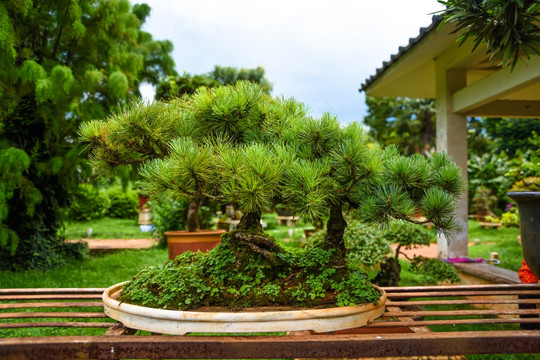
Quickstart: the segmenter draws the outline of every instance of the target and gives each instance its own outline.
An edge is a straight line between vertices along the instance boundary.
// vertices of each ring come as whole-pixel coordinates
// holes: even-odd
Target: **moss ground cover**
[[[343,306],[375,302],[381,294],[371,286],[366,273],[339,265],[332,261],[333,251],[316,247],[305,249],[279,247],[267,251],[270,253],[258,253],[237,244],[231,240],[236,231],[223,236],[221,244],[209,253],[185,253],[162,266],[148,268],[140,272],[123,290],[121,300],[130,303],[159,308],[174,309],[196,309],[209,306],[221,306],[230,309],[238,309],[246,307],[283,306],[309,307],[318,306]]]

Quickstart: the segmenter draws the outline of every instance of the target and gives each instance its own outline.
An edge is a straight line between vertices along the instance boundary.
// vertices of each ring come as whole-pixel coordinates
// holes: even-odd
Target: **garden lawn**
[[[78,222],[73,221],[65,223],[65,231],[64,235],[67,240],[76,240],[84,238],[101,239],[129,239],[152,238],[153,234],[150,232],[141,232],[136,220],[137,219],[127,219],[103,218],[90,221]],[[88,236],[88,229],[91,229],[91,236]]]
[[[166,248],[153,247],[145,250],[123,250],[96,256],[91,256],[87,260],[70,262],[64,266],[52,270],[44,271],[6,272],[0,271],[0,288],[69,288],[100,287],[108,287],[116,283],[128,280],[138,272],[148,265],[158,266],[164,264],[168,259],[168,253]]]
[[[499,266],[516,272],[520,269],[523,258],[521,247],[518,242],[517,238],[521,230],[517,227],[503,227],[499,230],[492,228],[484,229],[480,227],[476,221],[469,221],[469,258],[479,258],[490,259],[490,252],[498,252],[500,261]]]

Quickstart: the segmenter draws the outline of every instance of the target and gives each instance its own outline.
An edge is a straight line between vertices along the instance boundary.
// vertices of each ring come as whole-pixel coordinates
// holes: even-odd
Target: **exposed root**
[[[282,249],[272,240],[261,235],[259,235],[241,231],[235,231],[231,234],[231,238],[237,245],[244,246],[250,248],[254,252],[262,256],[266,259],[273,265],[278,265],[275,255],[271,252],[282,252]],[[237,268],[239,265],[237,262]]]

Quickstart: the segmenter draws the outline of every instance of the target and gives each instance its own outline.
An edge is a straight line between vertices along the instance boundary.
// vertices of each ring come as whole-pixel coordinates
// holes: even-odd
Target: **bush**
[[[504,226],[509,227],[516,226],[514,227],[519,227],[520,221],[519,216],[519,212],[516,210],[510,210],[510,211],[503,213],[501,217],[501,222]]]
[[[186,229],[187,223],[187,212],[189,203],[187,198],[182,198],[179,200],[173,200],[168,198],[156,201],[151,201],[150,204],[152,216],[152,223],[156,228],[156,232],[159,238],[159,246],[166,246],[166,238],[163,232],[174,230],[182,230]],[[214,214],[210,206],[205,206],[203,205],[199,211],[200,229],[206,229],[211,228],[214,224],[212,219]]]
[[[379,265],[391,252],[390,244],[382,235],[380,230],[373,226],[369,226],[358,221],[350,221],[344,233],[343,240],[348,251],[347,258],[350,267],[357,268],[362,268],[368,270],[378,269]],[[320,230],[307,239],[307,246],[315,246],[322,243],[326,234],[326,230]]]
[[[515,183],[512,187],[510,191],[540,191],[540,177],[528,177]]]
[[[71,205],[68,210],[68,217],[73,220],[81,221],[85,221],[102,218],[107,212],[110,206],[110,201],[108,197],[96,187],[91,184],[83,183],[78,186],[77,190],[73,195]]]
[[[124,189],[119,186],[114,186],[105,190],[105,194],[108,198],[110,202],[110,205],[106,213],[107,216],[114,218],[129,219],[133,218],[134,220],[137,216],[138,212],[138,197],[137,193],[130,188]]]

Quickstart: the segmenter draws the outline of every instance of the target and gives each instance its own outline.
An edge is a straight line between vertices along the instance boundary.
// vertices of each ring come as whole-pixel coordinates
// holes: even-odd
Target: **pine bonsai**
[[[143,270],[123,290],[122,301],[157,307],[187,309],[211,305],[234,307],[281,305],[322,306],[349,305],[375,301],[380,296],[362,271],[348,267],[343,237],[347,217],[356,217],[373,222],[385,223],[393,219],[415,221],[412,215],[418,209],[442,232],[456,228],[452,213],[462,185],[459,169],[443,154],[435,154],[428,159],[421,156],[403,157],[393,149],[380,151],[369,147],[359,125],[340,126],[336,118],[326,114],[320,119],[307,117],[305,107],[292,99],[273,98],[265,94],[259,85],[241,81],[234,85],[200,90],[193,95],[167,103],[139,104],[106,120],[87,123],[81,127],[81,138],[90,143],[91,161],[97,173],[104,173],[121,164],[141,163],[142,189],[151,196],[190,196],[194,202],[192,216],[204,198],[236,204],[244,214],[236,228],[223,236],[221,245],[208,253],[185,253],[161,267]],[[295,214],[309,221],[317,221],[328,216],[326,239],[322,245],[305,250],[286,249],[264,232],[260,222],[262,210],[273,203],[287,204]],[[189,230],[197,228],[194,220]]]

